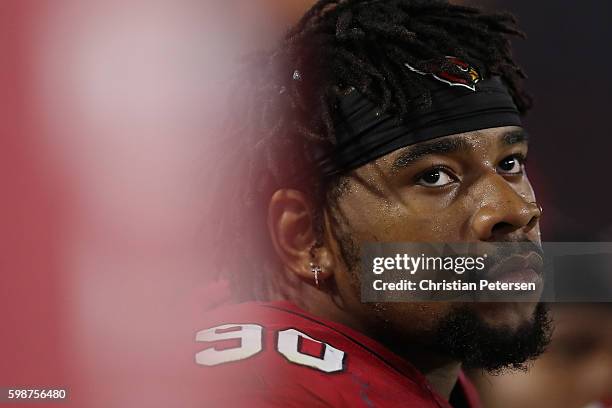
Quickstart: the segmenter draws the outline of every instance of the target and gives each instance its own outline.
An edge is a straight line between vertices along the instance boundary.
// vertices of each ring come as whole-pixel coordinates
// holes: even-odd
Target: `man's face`
[[[412,341],[430,342],[439,335],[440,325],[455,317],[467,314],[482,328],[501,331],[506,337],[520,331],[532,324],[537,301],[509,303],[447,303],[443,302],[409,303],[362,304],[359,299],[360,288],[359,247],[362,242],[474,242],[527,241],[540,245],[538,218],[540,214],[532,188],[524,169],[524,161],[527,155],[527,139],[520,127],[501,127],[455,135],[424,142],[395,151],[356,170],[350,174],[334,204],[329,207],[329,223],[337,264],[344,266],[335,275],[341,295],[362,320],[384,322],[385,330]]]

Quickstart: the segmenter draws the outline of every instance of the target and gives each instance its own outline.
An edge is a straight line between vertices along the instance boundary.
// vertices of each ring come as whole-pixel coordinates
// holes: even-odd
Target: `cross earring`
[[[314,275],[315,283],[318,288],[319,284],[319,278],[318,280],[319,275],[322,271],[322,268],[318,265],[317,265],[312,262],[310,264],[311,271]]]

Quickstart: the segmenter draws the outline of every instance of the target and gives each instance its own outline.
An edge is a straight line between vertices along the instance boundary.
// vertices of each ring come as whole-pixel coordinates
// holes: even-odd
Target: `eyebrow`
[[[446,154],[469,149],[469,145],[463,137],[454,137],[428,142],[423,142],[408,148],[397,157],[394,161],[392,167],[393,170],[404,168],[425,156],[435,154]]]
[[[527,132],[521,129],[522,130],[516,130],[507,132],[503,135],[501,140],[502,144],[507,145],[511,145],[521,143],[528,143],[529,139]]]
[[[429,142],[423,142],[408,148],[397,157],[393,162],[392,169],[396,170],[407,167],[427,155],[440,154],[445,154],[468,150],[470,147],[469,143],[461,136],[457,136],[440,140],[436,140]],[[528,143],[529,137],[526,131],[522,129],[504,133],[500,141],[504,145],[511,145],[523,143]]]

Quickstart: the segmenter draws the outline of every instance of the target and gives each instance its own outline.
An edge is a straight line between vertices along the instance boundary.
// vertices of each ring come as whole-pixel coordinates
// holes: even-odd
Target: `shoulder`
[[[195,336],[196,347],[195,362],[200,369],[200,375],[206,378],[208,385],[215,384],[211,397],[220,402],[231,401],[234,406],[293,406],[368,406],[379,405],[383,400],[386,407],[412,402],[422,407],[437,407],[436,398],[417,372],[396,366],[377,344],[350,329],[311,315],[286,302],[278,303],[250,303],[228,306],[207,314]]]

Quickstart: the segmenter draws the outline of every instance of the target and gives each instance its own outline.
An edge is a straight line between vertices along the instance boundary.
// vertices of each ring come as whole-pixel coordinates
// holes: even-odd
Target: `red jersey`
[[[479,406],[476,390],[461,373],[450,403],[436,393],[426,379],[416,368],[375,341],[345,326],[311,315],[288,302],[246,303],[224,307],[211,313],[196,335],[195,361],[198,367],[197,376],[202,382],[207,402],[212,406],[235,407],[357,407],[474,408]]]

